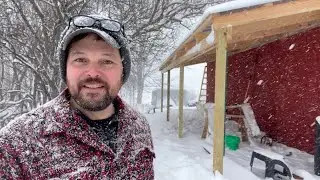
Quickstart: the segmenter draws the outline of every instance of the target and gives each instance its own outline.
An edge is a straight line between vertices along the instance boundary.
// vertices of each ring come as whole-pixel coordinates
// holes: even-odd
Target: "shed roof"
[[[206,62],[210,62],[215,60],[215,51],[214,29],[225,28],[227,31],[227,45],[228,55],[230,55],[248,50],[287,36],[291,35],[316,27],[320,26],[320,0],[258,0],[245,1],[233,1],[209,8],[204,14],[202,19],[196,27],[185,39],[171,55],[164,61],[160,67],[160,71],[165,72],[174,68]]]

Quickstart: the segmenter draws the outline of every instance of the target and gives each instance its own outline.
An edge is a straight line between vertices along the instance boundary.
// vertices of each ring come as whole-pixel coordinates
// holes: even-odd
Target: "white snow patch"
[[[266,156],[272,159],[277,160],[283,161],[284,159],[283,155],[278,154],[271,151],[266,150],[262,149],[255,149],[257,150],[253,150],[258,153]]]
[[[186,54],[187,55],[189,55],[200,51],[201,47],[201,45],[200,44],[196,44],[196,46],[195,46],[189,50]]]
[[[241,142],[238,151],[230,151],[226,147],[223,165],[223,175],[214,173],[212,168],[213,158],[212,154],[208,154],[204,149],[206,142],[200,138],[202,132],[204,120],[202,115],[195,109],[184,109],[184,133],[182,138],[178,138],[178,109],[170,109],[170,118],[169,123],[166,119],[166,111],[160,113],[158,108],[156,114],[146,114],[149,123],[150,123],[156,157],[155,162],[155,180],[169,180],[173,179],[180,180],[227,180],[245,179],[248,180],[264,180],[265,165],[262,161],[262,168],[257,168],[258,163],[254,163],[255,172],[250,170],[250,160],[253,151],[261,152],[276,159],[284,159],[285,163],[290,166],[291,173],[297,170],[302,169],[311,174],[311,177],[318,178],[314,173],[314,168],[313,155],[286,146],[275,142],[272,147],[262,145],[259,138],[254,139],[255,145],[249,145],[248,142]],[[308,175],[302,172],[298,175],[302,175],[308,180],[314,179],[308,179]],[[285,156],[289,152],[293,154],[289,156]],[[210,104],[212,110],[215,104]],[[209,148],[213,148],[211,144]]]
[[[244,8],[260,5],[264,4],[269,3],[280,1],[281,0],[235,0],[237,1],[232,1],[220,4],[210,7],[205,10],[204,17],[206,17],[210,15],[211,14],[215,13],[224,12],[232,10]]]
[[[219,171],[215,171],[215,180],[225,180]]]
[[[214,31],[213,31],[207,36],[206,41],[209,45],[215,44],[214,43]]]
[[[289,48],[289,50],[292,50],[295,46],[295,44],[291,44]]]
[[[299,176],[304,178],[304,180],[316,180],[310,173],[304,170],[300,169],[299,170],[295,170],[294,173],[295,174]]]
[[[263,82],[263,80],[259,80],[257,83],[257,85],[261,85]]]
[[[154,111],[156,107],[154,105],[148,104],[137,104],[136,106],[136,110],[137,110],[142,113],[153,113],[153,111]]]

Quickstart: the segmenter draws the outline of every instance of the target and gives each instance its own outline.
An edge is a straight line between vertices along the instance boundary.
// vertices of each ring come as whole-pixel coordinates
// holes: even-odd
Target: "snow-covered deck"
[[[286,163],[290,166],[292,171],[308,180],[320,178],[313,174],[313,156],[309,154],[281,144],[276,144],[271,147],[263,145],[251,146],[247,143],[241,143],[240,148],[236,151],[231,151],[226,148],[226,154],[224,158],[224,168],[223,176],[217,176],[215,177],[212,171],[212,155],[208,154],[203,148],[203,146],[206,142],[200,138],[203,125],[203,121],[199,116],[196,109],[189,108],[184,111],[184,137],[180,139],[177,135],[178,125],[178,109],[172,109],[169,122],[166,121],[166,113],[157,112],[154,114],[145,114],[150,124],[156,153],[155,168],[155,175],[157,180],[169,180],[173,179],[180,180],[219,180],[223,179],[234,180],[242,179],[251,180],[264,179],[264,163],[255,162],[253,170],[254,174],[250,170],[250,162],[251,154],[253,150],[273,152],[278,154],[284,157]],[[292,153],[292,155],[286,157],[286,155]]]

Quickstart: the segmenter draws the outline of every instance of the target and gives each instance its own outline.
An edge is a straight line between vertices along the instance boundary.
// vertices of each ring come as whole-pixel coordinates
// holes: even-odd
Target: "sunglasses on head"
[[[83,15],[79,15],[77,16],[71,17],[69,21],[69,28],[71,24],[71,22],[74,26],[79,27],[93,27],[107,31],[112,32],[120,32],[125,38],[124,27],[120,22],[114,20],[101,18],[97,18],[90,16]]]

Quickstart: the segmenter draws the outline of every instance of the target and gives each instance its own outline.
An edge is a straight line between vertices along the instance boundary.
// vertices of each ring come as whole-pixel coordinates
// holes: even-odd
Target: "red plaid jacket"
[[[66,97],[66,90],[55,99],[32,111],[19,117],[0,130],[0,179],[30,179],[34,180],[49,179],[154,179],[153,160],[155,156],[153,149],[152,140],[149,126],[145,118],[122,102],[119,96],[116,100],[120,106],[118,115],[119,121],[117,147],[117,151],[115,154],[109,147],[105,145],[93,131],[89,130],[88,124],[71,110],[69,102]]]

